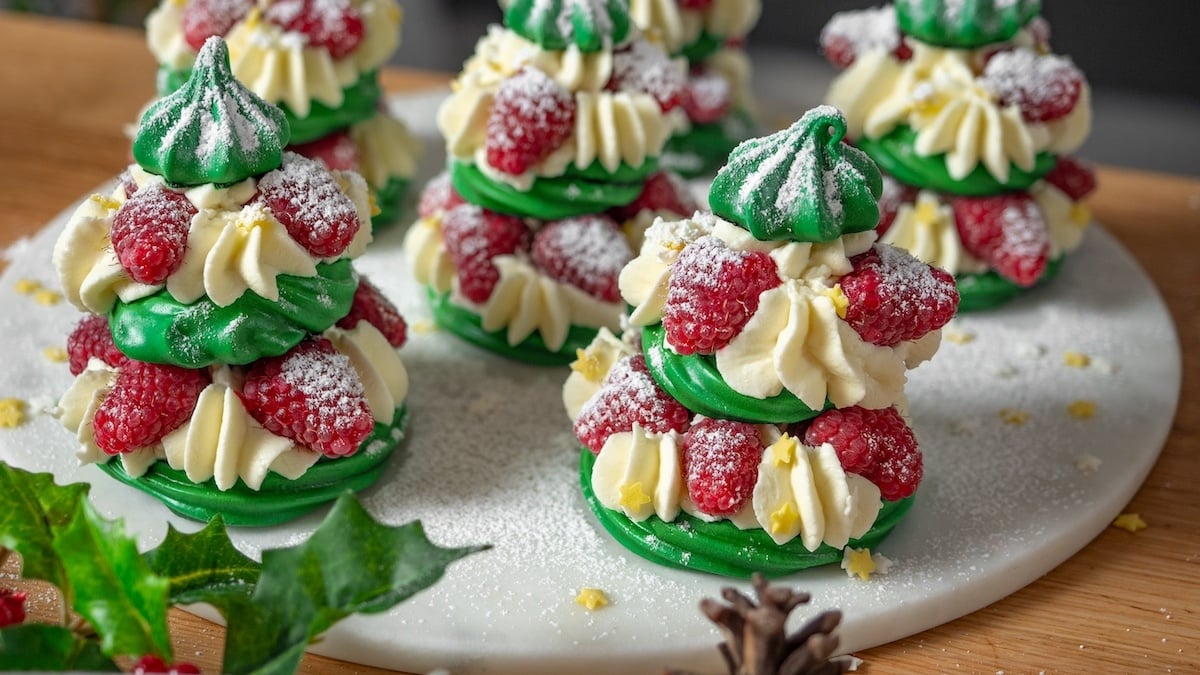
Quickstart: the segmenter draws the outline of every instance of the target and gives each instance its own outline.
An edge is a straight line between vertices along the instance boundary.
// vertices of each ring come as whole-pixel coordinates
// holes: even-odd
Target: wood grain
[[[1028,587],[976,613],[924,633],[858,654],[869,673],[957,672],[993,673],[1200,672],[1200,335],[1200,186],[1200,180],[1107,167],[1100,170],[1101,188],[1092,203],[1097,219],[1118,237],[1148,271],[1163,294],[1175,320],[1184,354],[1183,390],[1178,413],[1162,457],[1127,510],[1140,513],[1151,527],[1136,534],[1110,528],[1074,557]],[[121,130],[152,95],[155,66],[138,31],[28,18],[0,12],[0,204],[0,247],[31,234],[82,195],[116,174],[126,162],[127,143]],[[177,610],[171,617],[178,657],[198,663],[209,673],[219,669],[223,629]],[[389,91],[409,91],[445,83],[446,76],[395,70],[384,74]],[[309,655],[302,668],[305,673],[388,672]]]

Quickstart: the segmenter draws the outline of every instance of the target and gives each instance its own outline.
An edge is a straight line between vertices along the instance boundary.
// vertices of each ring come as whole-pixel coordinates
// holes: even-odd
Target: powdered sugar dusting
[[[899,46],[900,36],[894,9],[889,5],[870,9],[840,12],[836,13],[825,26],[822,31],[821,42],[825,44],[835,37],[847,41],[853,48],[853,53],[858,54],[874,49],[881,49],[891,52]]]

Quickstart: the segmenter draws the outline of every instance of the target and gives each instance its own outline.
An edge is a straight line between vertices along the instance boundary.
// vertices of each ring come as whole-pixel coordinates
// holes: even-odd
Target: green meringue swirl
[[[512,0],[505,11],[504,24],[519,35],[548,51],[562,51],[573,45],[586,54],[598,52],[626,42],[634,30],[626,0]]]
[[[1041,11],[1041,0],[896,0],[894,4],[899,27],[905,33],[925,43],[943,47],[972,49],[1009,40]]]
[[[572,170],[557,178],[538,178],[527,192],[486,177],[473,163],[454,160],[450,166],[451,178],[456,191],[468,202],[496,212],[546,220],[556,220],[596,213],[629,204],[642,193],[644,180],[658,169],[658,160],[654,157],[637,169],[623,164],[616,173],[609,173],[597,164],[583,170]]]

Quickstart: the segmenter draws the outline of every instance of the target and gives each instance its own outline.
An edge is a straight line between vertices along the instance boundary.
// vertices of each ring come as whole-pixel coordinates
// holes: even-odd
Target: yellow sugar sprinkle
[[[604,371],[604,367],[600,360],[595,354],[591,354],[583,349],[576,349],[576,360],[570,364],[571,370],[581,375],[590,382],[599,383],[603,380],[607,373]]]
[[[837,314],[842,319],[846,318],[849,302],[842,289],[839,283],[834,286],[834,287],[825,293],[829,297],[833,303]]]
[[[1126,513],[1120,515],[1113,521],[1112,526],[1121,529],[1127,530],[1128,532],[1135,533],[1149,526],[1137,513]]]
[[[26,278],[22,278],[17,281],[15,285],[16,292],[23,295],[30,295],[42,289],[43,287],[40,283],[34,280]]]
[[[69,360],[69,355],[66,349],[56,346],[43,348],[42,352],[45,358],[54,363],[63,363]]]
[[[797,449],[797,441],[788,434],[784,433],[779,440],[774,443],[768,450],[770,459],[775,466],[784,466],[791,465],[795,458],[795,453]]]
[[[415,334],[431,334],[438,331],[436,323],[429,319],[418,319],[410,324],[411,331]]]
[[[959,345],[964,345],[973,342],[977,337],[975,333],[959,330],[950,330],[944,333],[944,337],[947,342]]]
[[[1071,222],[1080,227],[1085,227],[1091,222],[1092,216],[1090,208],[1081,203],[1076,203],[1071,208],[1069,216]]]
[[[770,515],[770,525],[772,534],[780,534],[794,529],[795,525],[799,518],[799,515],[791,502],[787,502],[781,507]]]
[[[1074,401],[1068,405],[1067,409],[1070,415],[1078,419],[1089,419],[1095,416],[1097,409],[1097,404],[1093,401],[1081,399]]]
[[[645,491],[641,482],[640,481],[620,486],[620,495],[619,504],[624,508],[634,511],[651,502],[651,498]]]
[[[582,588],[576,597],[575,602],[590,611],[594,611],[609,604],[609,600],[604,591],[596,588]]]
[[[1004,423],[1018,426],[1023,425],[1030,419],[1030,412],[1015,408],[1003,408],[999,413],[1000,418]]]
[[[91,195],[90,200],[105,209],[114,211],[120,208],[121,202],[112,197],[98,194]]]
[[[17,427],[25,421],[25,412],[26,404],[23,400],[16,398],[5,398],[0,400],[0,428],[12,429]]]
[[[1091,363],[1091,357],[1085,353],[1074,351],[1067,351],[1064,355],[1064,364],[1070,367],[1083,369],[1088,367]]]
[[[48,289],[43,288],[34,293],[33,297],[34,301],[40,305],[47,306],[52,306],[56,305],[62,301],[63,297],[61,293]]]
[[[864,581],[869,580],[871,575],[876,571],[877,567],[869,548],[856,549],[847,547],[849,548],[844,549],[841,567],[851,576],[857,576]]]

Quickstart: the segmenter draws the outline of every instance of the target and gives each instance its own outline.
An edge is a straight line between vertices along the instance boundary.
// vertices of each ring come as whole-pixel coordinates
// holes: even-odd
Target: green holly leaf
[[[88,620],[100,637],[101,649],[106,656],[156,654],[169,661],[172,654],[166,617],[168,580],[155,574],[138,552],[135,539],[125,535],[122,521],[109,521],[98,515],[89,501],[80,501],[70,521],[54,537],[53,546],[62,562],[74,593],[72,608]]]
[[[204,529],[192,534],[181,533],[171,525],[161,545],[143,555],[150,568],[169,582],[169,600],[171,604],[186,604],[205,602],[219,608],[227,607],[226,599],[231,596],[251,597],[261,573],[261,564],[238,551],[230,541],[223,519],[217,515]]]
[[[0,630],[0,671],[70,671],[121,672],[116,664],[102,654],[96,642],[83,640],[66,627],[39,624],[25,624]]]
[[[59,587],[69,605],[72,596],[67,574],[53,545],[56,532],[62,529],[72,517],[90,489],[87,484],[56,485],[52,475],[47,473],[35,474],[0,463],[0,546],[20,552],[23,562],[23,574],[25,578],[45,580]]]
[[[332,625],[352,613],[381,613],[439,580],[450,563],[488,547],[441,548],[429,542],[419,521],[396,527],[383,525],[374,520],[349,492],[340,497],[327,518],[304,544],[291,548],[263,551],[262,572],[252,598],[228,597],[228,626],[223,671],[235,675],[243,673],[267,674],[296,672],[306,645]]]

